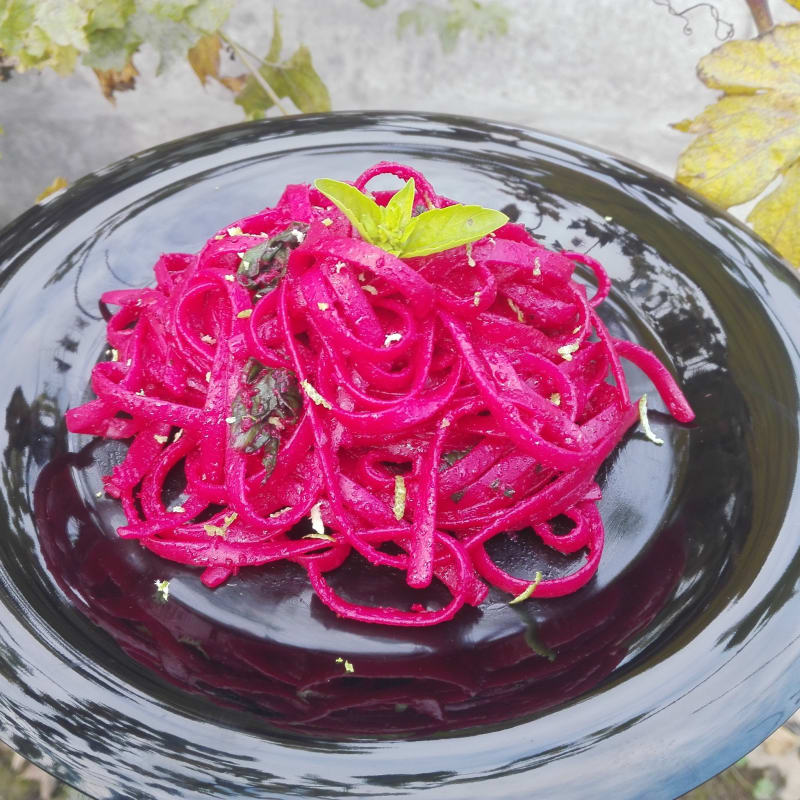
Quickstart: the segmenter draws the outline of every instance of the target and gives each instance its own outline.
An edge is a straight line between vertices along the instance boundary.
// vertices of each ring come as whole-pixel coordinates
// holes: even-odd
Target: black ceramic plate
[[[6,410],[0,462],[0,722],[3,739],[25,756],[96,798],[297,797],[557,797],[672,798],[700,783],[756,746],[800,705],[798,426],[799,283],[774,254],[733,220],[659,177],[592,149],[515,127],[461,118],[394,114],[335,114],[236,126],[156,148],[80,181],[62,196],[28,211],[0,237],[0,395]],[[628,436],[601,472],[608,543],[597,578],[574,597],[511,609],[497,596],[480,611],[466,610],[441,629],[409,633],[340,622],[312,597],[301,574],[279,567],[248,572],[212,593],[201,587],[196,573],[151,558],[134,544],[113,538],[118,512],[111,500],[96,496],[107,450],[65,431],[63,412],[86,397],[88,374],[105,346],[97,298],[106,288],[146,284],[160,251],[195,251],[219,225],[275,202],[284,184],[326,176],[346,179],[385,157],[419,167],[444,195],[506,210],[550,246],[590,251],[606,265],[616,284],[603,315],[612,330],[654,349],[677,375],[698,415],[695,425],[683,427],[656,413],[653,420],[667,444],[658,449],[634,433]],[[152,581],[172,577],[170,601],[159,605]],[[631,373],[633,392],[647,391],[646,380]],[[344,673],[340,656],[353,662],[355,673]]]

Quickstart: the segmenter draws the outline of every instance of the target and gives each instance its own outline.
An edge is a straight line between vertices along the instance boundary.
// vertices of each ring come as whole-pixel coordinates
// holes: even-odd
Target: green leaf
[[[171,18],[157,17],[139,10],[130,18],[131,36],[138,37],[152,47],[158,53],[159,59],[155,74],[160,74],[171,64],[180,59],[184,58],[188,51],[200,37],[200,34],[185,22],[176,21]]]
[[[26,36],[33,25],[35,16],[35,4],[27,0],[8,0],[0,6],[0,48],[10,56],[17,55],[19,50],[24,48]]]
[[[139,0],[138,5],[139,10],[158,18],[171,20],[177,22],[183,21],[188,11],[197,4],[197,0]]]
[[[120,29],[124,27],[128,19],[136,11],[134,0],[102,0],[95,4],[90,13],[88,31],[111,29]]]
[[[383,210],[370,198],[354,187],[342,182],[330,179],[318,179],[315,183],[316,188],[337,206],[359,232],[364,239],[369,242],[374,242],[379,235],[379,227],[383,221]]]
[[[84,28],[88,21],[88,12],[78,3],[67,0],[39,0],[36,4],[35,24],[50,40],[53,44],[63,47],[72,47],[79,51],[87,49],[88,45]]]
[[[413,219],[413,227],[403,247],[400,255],[405,258],[409,258],[428,255],[477,241],[502,226],[508,221],[508,217],[501,212],[477,206],[454,205],[445,208],[426,211]]]
[[[213,34],[219,31],[227,20],[234,4],[234,0],[199,0],[188,12],[186,19],[193,28],[205,34]]]
[[[279,96],[288,96],[299,110],[306,113],[331,111],[331,102],[327,88],[313,67],[311,54],[308,48],[304,45],[296,50],[283,68],[279,67],[278,71],[283,70],[283,78],[287,87],[287,91],[285,95],[279,93]]]
[[[796,266],[800,266],[800,226],[797,221],[800,217],[800,161],[796,161],[785,173],[779,186],[761,199],[749,214],[747,220],[756,232],[769,242],[779,253]]]
[[[442,3],[429,0],[419,0],[414,6],[398,15],[398,36],[402,36],[409,28],[413,27],[418,36],[432,28],[437,34],[446,53],[454,49],[462,32],[469,31],[481,39],[488,35],[496,36],[505,35],[508,31],[509,10],[499,0],[490,0],[483,2],[476,0],[448,0],[447,8],[442,7]]]
[[[775,797],[777,788],[773,781],[767,777],[761,777],[753,787],[752,795],[754,800],[770,800]]]
[[[362,3],[370,8],[378,8],[384,5],[388,0],[361,0]]]
[[[331,107],[330,97],[326,86],[314,69],[310,52],[306,46],[300,46],[287,61],[276,63],[282,48],[282,39],[277,12],[274,12],[273,34],[269,50],[259,70],[260,74],[280,99],[289,98],[301,112],[308,113],[329,111]],[[235,98],[235,102],[240,105],[250,119],[259,119],[264,117],[266,111],[274,105],[274,101],[251,74],[247,79],[244,87]]]
[[[410,223],[412,218],[414,197],[415,197],[415,180],[412,178],[406,182],[404,186],[393,195],[385,208],[384,217],[385,221],[385,225],[391,229],[405,229]]]
[[[121,29],[115,28],[108,28],[91,31],[88,35],[89,50],[83,55],[82,63],[87,66],[100,71],[106,71],[110,70],[119,71],[123,70],[142,43],[141,37],[135,34],[129,25]]]
[[[274,63],[279,61],[283,48],[282,35],[280,25],[280,18],[276,7],[273,7],[273,30],[272,37],[269,49],[265,59],[267,62]]]

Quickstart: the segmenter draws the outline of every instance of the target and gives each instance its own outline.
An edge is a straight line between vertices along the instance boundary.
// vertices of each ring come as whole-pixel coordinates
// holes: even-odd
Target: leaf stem
[[[748,6],[755,22],[759,34],[764,34],[773,28],[774,24],[768,2],[768,0],[746,0]]]
[[[277,94],[261,74],[254,66],[242,48],[225,34],[220,31],[219,34],[222,39],[231,46],[238,57],[256,81],[267,94],[285,117],[290,113],[287,109],[281,102]]]

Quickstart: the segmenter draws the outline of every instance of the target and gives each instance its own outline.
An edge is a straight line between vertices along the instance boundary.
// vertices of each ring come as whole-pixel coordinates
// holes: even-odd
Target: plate
[[[339,113],[233,126],[155,148],[80,180],[67,192],[17,218],[0,236],[0,346],[3,350],[0,515],[0,736],[22,755],[95,798],[316,797],[529,798],[531,791],[560,797],[673,798],[709,778],[756,746],[800,705],[798,446],[799,284],[787,266],[736,221],[662,178],[592,148],[513,126],[458,117],[389,113]],[[582,592],[559,601],[529,601],[517,612],[499,596],[434,631],[374,630],[335,619],[288,566],[254,569],[213,592],[201,588],[196,573],[158,560],[112,534],[119,511],[97,492],[108,451],[65,430],[63,412],[86,398],[89,371],[104,349],[104,326],[96,298],[107,289],[147,283],[161,251],[195,251],[218,226],[275,202],[284,185],[326,176],[345,179],[386,158],[412,163],[446,196],[502,209],[551,247],[586,251],[603,261],[615,283],[603,315],[611,330],[654,349],[676,374],[698,416],[693,426],[678,426],[656,410],[653,418],[666,443],[661,449],[630,433],[601,471],[608,542],[597,577]],[[171,577],[170,600],[160,604],[152,582]],[[632,393],[647,391],[647,381],[631,373]]]

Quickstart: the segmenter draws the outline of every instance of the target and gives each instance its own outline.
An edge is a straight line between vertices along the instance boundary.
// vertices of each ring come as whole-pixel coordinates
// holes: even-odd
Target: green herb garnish
[[[241,253],[241,259],[236,275],[239,283],[249,290],[256,290],[263,296],[276,288],[285,274],[290,253],[302,242],[309,227],[308,223],[294,222],[287,229]]]
[[[647,414],[647,395],[643,394],[638,403],[639,416],[641,425],[647,439],[659,446],[664,444],[664,440],[655,435],[650,426]]]
[[[242,377],[243,387],[234,400],[232,406],[232,416],[228,419],[232,425],[232,448],[251,454],[261,452],[265,473],[265,480],[271,475],[276,463],[280,440],[280,432],[286,423],[294,423],[302,406],[302,400],[295,375],[289,369],[266,367],[254,359],[250,359],[245,366]]]
[[[542,579],[542,573],[538,571],[535,574],[534,580],[518,595],[513,598],[509,603],[509,605],[513,605],[522,602],[530,597],[538,586]]]
[[[379,206],[373,199],[349,184],[330,179],[320,179],[315,182],[315,187],[337,206],[357,230],[364,240],[402,258],[425,256],[475,242],[502,226],[509,218],[501,212],[479,206],[458,204],[439,209],[435,208],[413,215],[415,185],[412,177],[393,196],[385,207]]]

